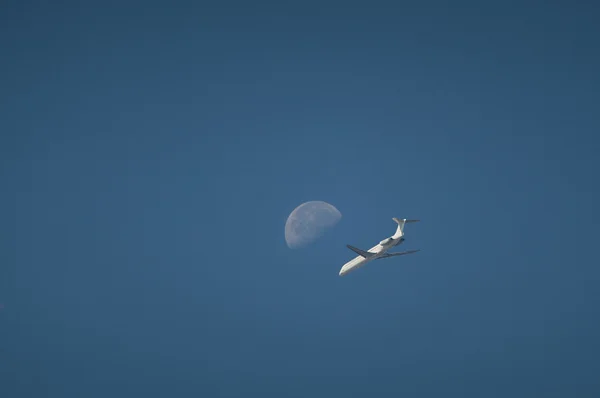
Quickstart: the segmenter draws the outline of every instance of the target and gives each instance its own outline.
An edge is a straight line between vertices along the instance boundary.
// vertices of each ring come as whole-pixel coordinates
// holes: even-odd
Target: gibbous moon
[[[285,226],[285,239],[289,248],[296,249],[308,245],[320,237],[330,228],[336,225],[342,217],[341,213],[332,205],[326,202],[320,201],[310,201],[302,204],[292,211],[288,217]]]

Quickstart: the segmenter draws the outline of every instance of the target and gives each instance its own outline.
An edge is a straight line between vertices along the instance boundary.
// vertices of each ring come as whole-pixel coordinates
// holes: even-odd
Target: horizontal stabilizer
[[[397,223],[400,224],[411,223],[418,222],[421,220],[415,219],[399,219],[395,217],[391,219]]]
[[[411,254],[420,251],[420,249],[416,249],[418,250],[410,250],[402,252],[392,253],[387,253],[377,258],[379,259],[402,255]]]
[[[347,245],[348,248],[356,253],[361,256],[365,258],[369,258],[375,255],[377,253],[373,253],[359,249],[350,245]]]

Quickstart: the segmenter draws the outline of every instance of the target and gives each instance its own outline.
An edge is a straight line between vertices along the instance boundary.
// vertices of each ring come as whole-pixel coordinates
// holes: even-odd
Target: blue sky
[[[1,13],[0,176],[4,194],[0,196],[0,304],[0,396],[5,397],[123,397],[140,396],[273,397],[396,396],[427,397],[591,397],[600,394],[598,291],[597,229],[600,65],[596,6],[563,2],[444,3],[260,2],[229,3],[155,2],[53,5],[41,2],[10,2]],[[284,240],[284,222],[293,208],[308,200],[326,200],[343,213],[342,221],[312,246],[290,251]],[[340,278],[338,269],[354,255],[344,245],[368,248],[396,230],[392,217],[422,219],[407,227],[406,249],[423,249],[415,255],[383,261]]]

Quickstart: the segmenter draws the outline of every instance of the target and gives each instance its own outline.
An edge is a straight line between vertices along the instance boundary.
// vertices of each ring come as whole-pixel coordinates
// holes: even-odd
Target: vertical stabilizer
[[[395,233],[392,237],[393,239],[397,239],[403,236],[404,235],[403,230],[406,223],[417,222],[420,220],[417,220],[399,219],[394,217],[393,219],[398,225],[397,229]]]

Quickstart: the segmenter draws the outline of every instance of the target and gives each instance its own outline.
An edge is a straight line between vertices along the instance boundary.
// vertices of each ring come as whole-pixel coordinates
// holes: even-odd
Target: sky
[[[600,345],[598,241],[600,91],[597,8],[592,2],[320,2],[131,2],[7,1],[0,12],[0,184],[0,396],[5,397],[366,397],[599,397]],[[342,220],[313,244],[293,251],[284,242],[284,224],[292,209],[309,200],[326,200],[342,212]],[[342,278],[338,269],[353,256],[346,243],[366,250],[395,231],[394,217],[422,220],[407,226],[403,249],[422,249],[418,253],[373,263]]]

